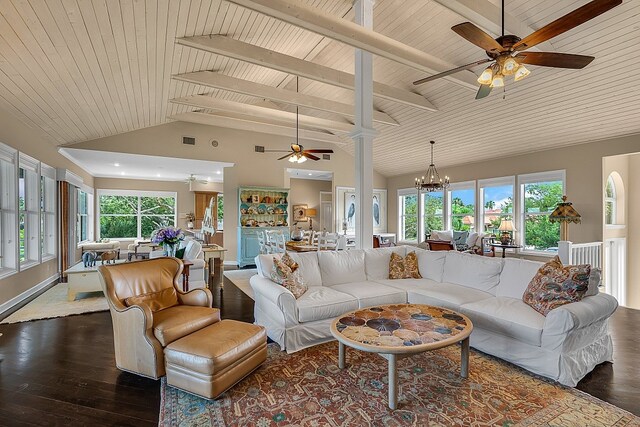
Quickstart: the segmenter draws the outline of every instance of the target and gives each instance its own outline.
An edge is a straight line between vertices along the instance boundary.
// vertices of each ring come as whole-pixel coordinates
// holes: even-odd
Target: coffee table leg
[[[393,410],[397,409],[397,389],[398,385],[397,370],[397,358],[395,354],[389,354],[387,358],[388,360],[388,367],[389,389],[389,407]]]
[[[338,361],[340,370],[345,368],[345,353],[346,349],[344,344],[340,342],[339,343],[339,359]]]
[[[468,378],[469,370],[469,339],[468,337],[461,342],[461,378]]]

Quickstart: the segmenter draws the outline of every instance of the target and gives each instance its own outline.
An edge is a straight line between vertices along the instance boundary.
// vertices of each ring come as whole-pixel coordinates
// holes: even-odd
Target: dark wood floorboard
[[[119,371],[115,366],[111,320],[108,311],[90,314],[0,326],[0,401],[0,426],[152,426],[158,423],[160,397],[158,381]],[[640,336],[632,325],[640,325],[640,311],[620,308],[611,320],[615,362],[602,364],[580,382],[577,388],[640,416],[640,364],[636,362],[640,350]],[[253,301],[219,273],[210,280],[216,307],[221,309],[222,317],[249,322],[253,322]]]

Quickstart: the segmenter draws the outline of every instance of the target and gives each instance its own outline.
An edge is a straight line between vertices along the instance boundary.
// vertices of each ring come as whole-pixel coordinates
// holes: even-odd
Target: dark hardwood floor
[[[0,398],[0,426],[104,426],[157,426],[159,411],[159,382],[120,371],[114,366],[113,339],[109,312],[90,314],[0,326]],[[614,340],[615,362],[602,364],[580,382],[577,388],[640,416],[640,364],[636,362],[640,350],[640,336],[636,329],[640,324],[640,311],[620,308],[612,318],[611,325]],[[218,275],[212,279],[215,305],[222,309],[222,317],[251,322],[253,318],[253,301],[224,278],[224,290],[220,287],[223,278]]]

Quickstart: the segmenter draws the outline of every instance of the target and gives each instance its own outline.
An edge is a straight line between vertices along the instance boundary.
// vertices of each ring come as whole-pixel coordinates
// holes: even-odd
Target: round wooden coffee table
[[[473,325],[469,318],[452,310],[434,306],[415,304],[394,304],[364,308],[344,314],[335,320],[331,326],[331,333],[339,341],[339,366],[342,370],[345,366],[346,346],[363,351],[376,353],[388,360],[389,392],[389,408],[397,410],[397,359],[448,346],[460,342],[461,346],[461,376],[467,379],[469,360],[469,337],[473,329]]]

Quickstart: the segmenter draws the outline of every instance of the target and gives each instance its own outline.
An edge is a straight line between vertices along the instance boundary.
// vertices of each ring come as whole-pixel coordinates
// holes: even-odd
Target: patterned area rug
[[[251,375],[215,401],[203,399],[166,385],[166,379],[162,380],[160,426],[375,426],[546,426],[571,427],[640,426],[640,419],[623,410],[584,393],[532,375],[507,363],[475,351],[470,356],[470,378],[465,380],[459,377],[460,354],[459,347],[453,346],[403,359],[398,362],[399,378],[399,410],[391,411],[387,405],[387,363],[379,355],[347,349],[347,370],[337,368],[337,342],[331,342],[289,355],[280,351],[277,344],[269,344],[268,361]]]
[[[109,309],[107,301],[102,292],[78,293],[75,301],[67,301],[68,284],[64,283],[59,283],[54,286],[23,307],[0,322],[1,324],[5,324],[60,317],[100,311],[105,311]]]

